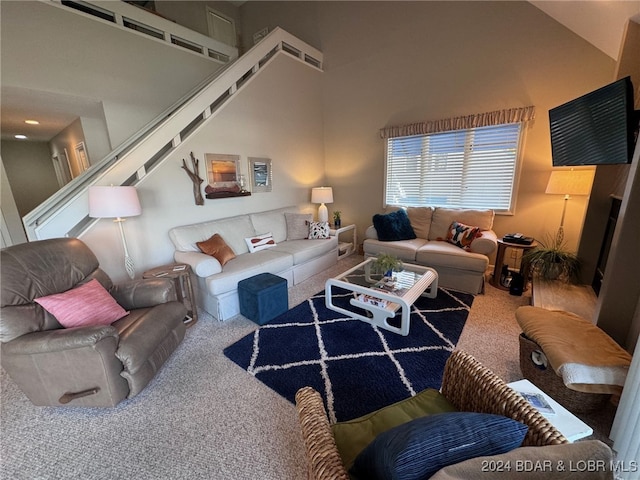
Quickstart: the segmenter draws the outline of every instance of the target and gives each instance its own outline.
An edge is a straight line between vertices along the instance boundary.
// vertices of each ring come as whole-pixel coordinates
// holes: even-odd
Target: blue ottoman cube
[[[287,280],[278,276],[268,273],[263,273],[243,280],[238,283],[238,291],[241,314],[260,325],[262,325],[288,310],[288,303]]]

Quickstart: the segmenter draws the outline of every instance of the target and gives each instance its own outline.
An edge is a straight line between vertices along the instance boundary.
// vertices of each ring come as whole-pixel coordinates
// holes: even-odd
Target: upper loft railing
[[[161,164],[179,145],[216,115],[239,92],[244,89],[273,58],[282,54],[292,57],[311,68],[322,70],[322,53],[280,28],[276,28],[240,58],[215,73],[215,77],[198,86],[99,162],[66,185],[46,201],[22,218],[29,240],[34,240],[59,237],[77,237],[91,226],[96,220],[88,217],[88,188],[92,185],[137,185],[155,168]]]
[[[188,51],[219,63],[225,64],[238,58],[238,52],[236,48],[187,28],[145,10],[121,1],[115,1],[93,0],[89,1],[75,0],[39,0],[46,3],[66,9],[70,9],[77,13],[88,16],[95,20],[105,22],[132,33],[151,38]]]

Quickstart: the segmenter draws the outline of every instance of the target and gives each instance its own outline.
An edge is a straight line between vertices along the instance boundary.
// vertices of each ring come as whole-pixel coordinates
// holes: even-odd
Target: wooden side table
[[[143,278],[168,278],[173,280],[177,294],[178,299],[186,306],[188,311],[184,321],[187,327],[189,327],[197,323],[198,318],[196,300],[191,280],[192,269],[189,265],[182,263],[175,263],[162,266],[148,270],[143,273]]]
[[[500,279],[501,271],[504,264],[504,258],[507,248],[518,249],[523,251],[523,253],[538,246],[536,241],[529,245],[517,244],[503,241],[502,239],[497,239],[498,246],[496,256],[494,271],[490,283],[495,287],[502,290],[509,290],[509,287],[506,287],[501,284]],[[523,275],[524,281],[523,291],[526,289],[529,273],[529,267],[521,264],[519,273]]]

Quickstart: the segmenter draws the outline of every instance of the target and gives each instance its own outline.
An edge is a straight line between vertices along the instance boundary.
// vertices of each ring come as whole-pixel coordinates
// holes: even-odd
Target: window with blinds
[[[500,125],[413,136],[389,138],[387,144],[385,199],[387,205],[418,206],[436,206],[462,208],[489,208],[499,212],[508,212],[512,210],[517,167],[520,154],[521,123]]]

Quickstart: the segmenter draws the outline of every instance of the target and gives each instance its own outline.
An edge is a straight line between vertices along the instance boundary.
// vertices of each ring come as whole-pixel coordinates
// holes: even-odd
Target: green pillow
[[[361,417],[348,421],[336,423],[332,427],[335,440],[344,465],[349,471],[355,459],[365,447],[369,445],[375,438],[379,434],[397,426],[427,415],[439,413],[453,412],[457,411],[441,393],[434,389],[426,389],[414,396],[393,404]]]

